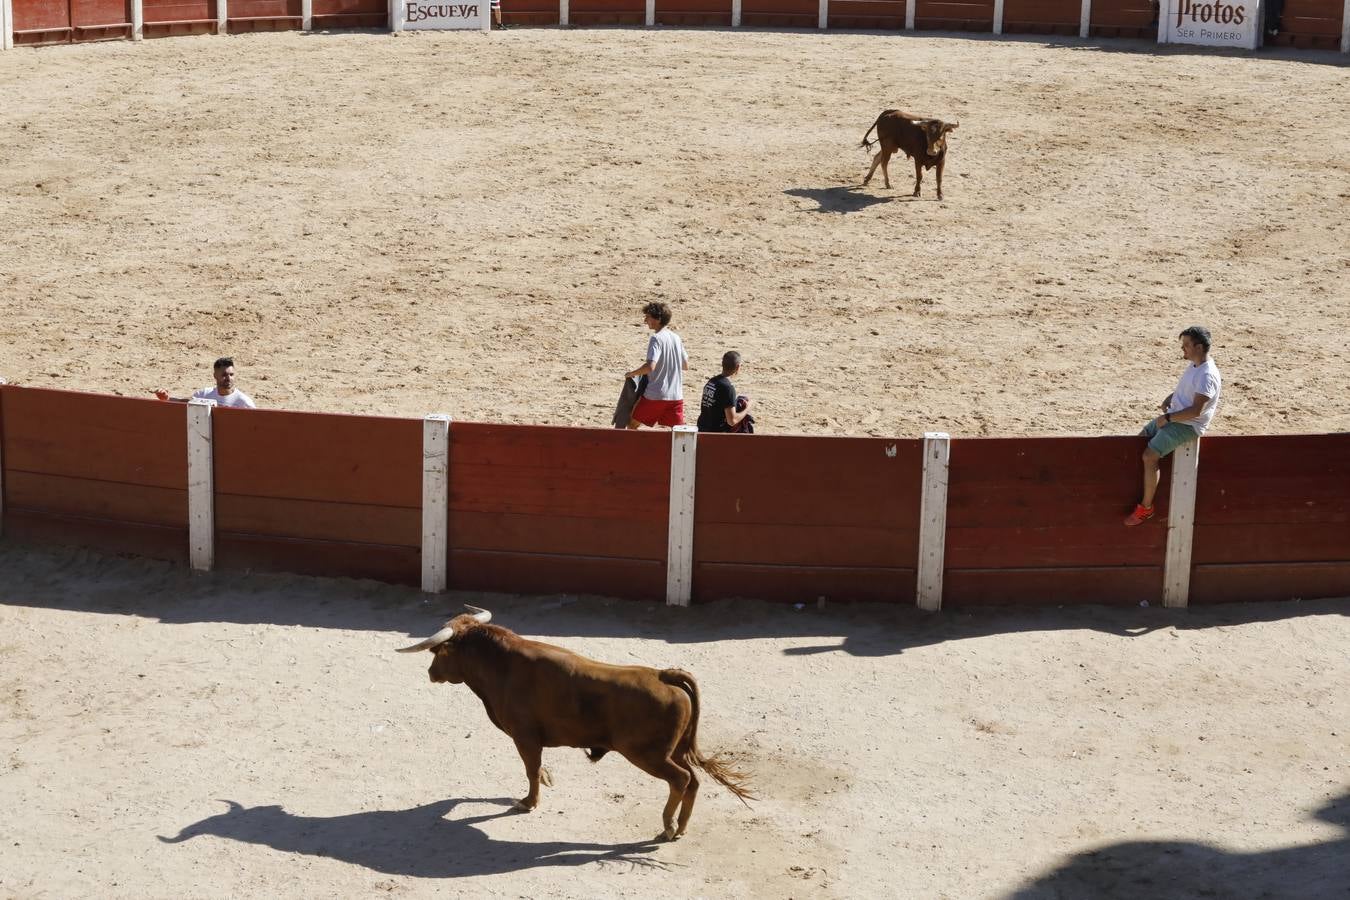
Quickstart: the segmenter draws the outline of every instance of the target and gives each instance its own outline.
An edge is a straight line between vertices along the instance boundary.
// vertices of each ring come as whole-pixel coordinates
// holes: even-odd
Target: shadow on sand
[[[864,188],[861,184],[828,188],[793,188],[785,190],[785,194],[810,200],[817,203],[818,207],[806,212],[819,213],[845,214],[859,211],[875,205],[896,202],[914,201],[921,198],[912,198],[907,192],[902,196],[897,195],[881,196],[863,192]]]
[[[421,878],[447,878],[508,873],[536,867],[565,867],[594,863],[669,868],[668,864],[647,855],[660,846],[656,840],[619,844],[604,844],[549,841],[539,843],[493,840],[475,826],[514,813],[510,798],[444,800],[405,810],[361,812],[331,817],[313,817],[291,814],[279,805],[247,807],[226,799],[228,810],[186,826],[174,837],[159,836],[161,842],[175,844],[205,835],[269,847],[283,852],[334,859],[382,873]],[[486,814],[456,819],[445,818],[458,805],[481,804],[507,808]]]
[[[1098,898],[1102,900],[1124,900],[1176,898],[1305,898],[1344,898],[1350,895],[1350,793],[1337,797],[1315,812],[1314,817],[1348,830],[1340,838],[1321,843],[1248,853],[1236,852],[1190,841],[1129,841],[1076,854],[1067,863],[1008,895],[1008,900],[1061,900],[1065,898]]]
[[[213,622],[359,630],[421,637],[431,633],[467,603],[492,609],[496,622],[526,636],[563,642],[570,637],[629,637],[678,644],[775,638],[792,640],[787,656],[842,652],[864,657],[890,656],[912,648],[1015,632],[1090,630],[1128,638],[1169,626],[1183,631],[1322,615],[1350,615],[1350,602],[1344,599],[1212,605],[1187,609],[1087,606],[1000,607],[946,610],[935,615],[911,607],[877,603],[831,603],[823,608],[734,599],[680,609],[654,602],[571,595],[525,596],[458,591],[430,597],[414,589],[368,581],[275,574],[217,572],[195,576],[171,563],[103,556],[82,550],[27,547],[5,540],[0,543],[0,604],[152,618],[168,623]]]

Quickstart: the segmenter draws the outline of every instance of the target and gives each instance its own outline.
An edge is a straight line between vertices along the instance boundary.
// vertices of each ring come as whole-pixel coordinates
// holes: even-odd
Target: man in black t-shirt
[[[722,374],[709,379],[703,389],[700,412],[697,423],[698,431],[730,433],[750,414],[750,400],[746,399],[743,408],[738,411],[736,388],[730,379],[738,374],[741,363],[741,355],[733,350],[724,354],[722,362],[723,368]]]

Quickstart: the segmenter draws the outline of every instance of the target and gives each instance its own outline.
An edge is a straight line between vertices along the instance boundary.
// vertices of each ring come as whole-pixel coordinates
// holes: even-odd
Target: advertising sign
[[[469,0],[465,2],[446,2],[442,0],[391,0],[391,8],[394,30],[488,30],[490,26],[489,0]]]
[[[1159,42],[1222,47],[1253,49],[1259,45],[1262,32],[1260,0],[1162,0],[1159,21]]]

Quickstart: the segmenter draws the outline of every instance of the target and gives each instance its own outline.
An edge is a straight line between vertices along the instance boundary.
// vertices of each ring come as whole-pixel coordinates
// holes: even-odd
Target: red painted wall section
[[[693,590],[696,602],[736,596],[791,602],[815,602],[821,595],[830,600],[863,600],[914,603],[923,441],[870,438],[830,438],[783,436],[699,435],[697,458]]]
[[[1121,521],[1138,499],[1141,486],[1141,455],[1146,442],[1140,437],[961,439],[951,443],[943,606],[969,604],[1009,604],[1028,605],[1076,603],[1129,604],[1160,599],[1166,541],[1170,465],[1165,465],[1154,520],[1136,528],[1126,528]]]
[[[916,10],[915,29],[971,31],[992,31],[994,7],[993,0],[920,0],[916,0]]]
[[[814,28],[818,26],[818,3],[813,0],[742,0],[742,25],[749,27],[775,27]]]
[[[1350,596],[1350,434],[1206,438],[1202,441],[1192,558],[1191,603]]]
[[[730,0],[655,0],[655,16],[656,24],[674,26],[730,26],[732,19],[732,6]]]
[[[569,22],[573,25],[645,25],[645,0],[574,0],[569,5]]]
[[[312,9],[312,28],[317,29],[356,28],[388,28],[388,3],[384,0],[313,0]]]
[[[217,8],[215,0],[143,0],[144,34],[149,37],[209,32],[215,29],[217,17]]]
[[[268,31],[298,29],[302,26],[302,0],[229,0],[227,8],[228,16],[227,29],[232,32]]]
[[[503,22],[509,25],[542,26],[556,25],[560,23],[560,5],[558,0],[503,0],[502,5]]]
[[[15,44],[33,44],[60,43],[129,38],[131,15],[129,0],[13,0]]]
[[[103,551],[187,562],[186,414],[181,404],[12,386],[3,386],[3,451],[6,536],[27,540],[83,545]]]
[[[1004,7],[1003,32],[1009,34],[1025,33],[1075,35],[1079,34],[1081,9],[1080,0],[1005,0]]]
[[[671,435],[663,431],[634,432],[611,430],[453,423],[450,432],[449,579],[450,588],[527,592],[577,592],[643,599],[665,599]]]
[[[1155,8],[1149,0],[1092,0],[1089,34],[1095,36],[1144,38],[1156,39],[1158,31]]]
[[[906,0],[831,0],[828,10],[828,27],[848,29],[903,30],[905,26]]]
[[[216,409],[212,414],[218,566],[229,568],[252,568],[379,579],[404,584],[420,584],[422,422],[418,420],[263,410]]]
[[[1339,50],[1344,8],[1342,0],[1286,0],[1278,29],[1279,33],[1272,39],[1267,39],[1268,44],[1291,47]]]

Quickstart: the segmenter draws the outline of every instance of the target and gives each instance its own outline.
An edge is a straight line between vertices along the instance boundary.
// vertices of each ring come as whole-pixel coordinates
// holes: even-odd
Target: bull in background
[[[959,122],[947,123],[937,119],[920,117],[898,110],[884,110],[864,137],[860,146],[869,153],[873,143],[867,138],[875,129],[880,147],[862,184],[868,185],[879,164],[882,170],[885,187],[889,189],[888,161],[895,152],[902,151],[915,162],[915,183],[912,196],[919,197],[923,170],[936,167],[937,199],[942,200],[942,177],[947,151],[947,134],[959,126]]]
[[[432,651],[429,675],[432,683],[465,683],[483,703],[490,721],[512,738],[524,764],[530,788],[516,806],[528,812],[538,806],[540,783],[551,786],[551,776],[541,765],[543,747],[583,747],[593,763],[612,750],[669,785],[669,797],[663,811],[663,838],[673,841],[685,833],[700,786],[695,770],[700,768],[744,802],[755,797],[747,789],[747,777],[718,756],[704,757],[698,750],[696,739],[700,710],[698,685],[693,676],[683,670],[613,665],[594,661],[554,645],[524,639],[504,627],[487,624],[492,614],[472,606],[471,612],[451,619],[435,634],[398,652]]]

